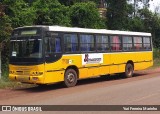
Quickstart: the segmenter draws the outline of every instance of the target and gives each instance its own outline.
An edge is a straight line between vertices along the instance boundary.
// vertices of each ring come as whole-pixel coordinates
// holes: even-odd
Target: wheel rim
[[[67,78],[67,82],[69,83],[73,83],[75,80],[75,75],[72,73],[68,73]]]
[[[132,74],[132,67],[131,66],[127,68],[128,75],[131,76]]]

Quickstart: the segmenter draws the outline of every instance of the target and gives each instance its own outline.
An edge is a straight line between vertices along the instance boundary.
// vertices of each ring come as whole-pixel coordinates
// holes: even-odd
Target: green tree
[[[62,5],[56,0],[37,0],[37,1],[33,3],[33,7],[36,12],[36,16],[37,18],[35,20],[35,24],[42,25],[61,25],[70,26],[69,10],[69,7],[67,7],[63,5]]]
[[[0,2],[0,15],[1,13],[0,18],[0,79],[1,77],[1,69],[3,74],[4,69],[5,71],[8,65],[8,63],[9,49],[8,51],[9,47],[9,38],[12,30],[10,18],[6,15],[5,14],[4,9],[2,9],[2,5]],[[2,62],[2,70],[1,67],[1,60]]]
[[[8,41],[9,39],[9,37],[12,31],[11,22],[11,21],[7,15],[2,16],[4,17],[0,17],[0,42]]]
[[[1,15],[0,16],[0,42],[2,47],[2,42],[4,42],[4,43],[9,41],[9,37],[12,31],[11,22],[10,18],[8,18],[10,17],[6,15],[4,11],[4,8],[6,7],[2,8],[4,6],[6,6],[4,4],[0,3],[0,14],[3,14]]]
[[[71,22],[72,26],[76,27],[89,28],[105,28],[105,21],[101,19],[97,8],[95,3],[91,2],[87,2],[85,3],[77,3],[71,6],[70,11],[71,18]]]
[[[127,20],[128,22],[128,17],[127,4],[126,0],[106,0],[107,2],[107,16],[108,22],[107,20],[108,27],[109,29],[120,30],[124,30],[128,27],[125,26],[128,25]]]
[[[98,5],[99,4],[101,0],[58,0],[60,3],[68,6],[73,5],[76,3],[84,2],[88,2],[91,1],[97,4]]]
[[[34,23],[34,19],[36,18],[35,13],[35,12],[32,7],[30,7],[28,3],[27,3],[23,0],[14,0],[16,1],[8,0],[4,0],[3,3],[7,5],[6,14],[7,15],[11,18],[12,23],[12,27],[16,28],[15,27],[30,25],[33,25]]]
[[[141,18],[136,16],[136,17],[133,18],[129,20],[129,25],[128,26],[130,31],[144,32],[145,32],[145,26],[143,20]]]
[[[159,29],[160,31],[159,27],[160,29],[160,15],[159,17],[157,13],[154,13],[150,11],[146,8],[143,9],[139,10],[139,14],[141,18],[144,23],[144,27],[146,32],[150,32],[152,33],[153,41],[155,47],[159,47],[160,49],[160,45],[158,44],[160,44],[160,40],[159,33],[156,32],[160,32]]]

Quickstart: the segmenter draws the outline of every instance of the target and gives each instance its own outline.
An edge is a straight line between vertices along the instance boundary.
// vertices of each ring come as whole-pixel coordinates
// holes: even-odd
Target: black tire
[[[73,69],[67,69],[64,76],[64,85],[67,87],[72,87],[76,85],[77,81],[77,74],[75,70]]]
[[[134,75],[133,74],[134,69],[132,64],[131,63],[127,63],[125,69],[124,77],[126,78],[130,78]]]

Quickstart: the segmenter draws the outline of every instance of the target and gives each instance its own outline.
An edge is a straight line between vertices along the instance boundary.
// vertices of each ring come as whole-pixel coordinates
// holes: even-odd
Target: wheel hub
[[[69,73],[67,77],[67,79],[69,83],[73,83],[74,81],[74,74],[73,73]]]
[[[126,70],[128,70],[128,75],[131,75],[132,73],[132,68],[130,67]]]

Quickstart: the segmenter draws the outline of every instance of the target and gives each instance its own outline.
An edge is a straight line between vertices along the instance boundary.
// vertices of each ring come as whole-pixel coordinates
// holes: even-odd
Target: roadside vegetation
[[[36,85],[27,84],[23,84],[19,82],[14,82],[9,80],[8,77],[8,69],[4,69],[6,70],[2,73],[2,78],[0,80],[0,89],[16,89],[23,88],[32,87]]]
[[[133,31],[144,32],[148,32],[152,33],[154,50],[154,64],[153,68],[160,66],[160,14],[158,11],[160,8],[156,7],[155,12],[150,12],[148,3],[143,4],[142,0],[137,0],[137,2],[133,4],[133,3],[129,1],[134,1],[132,0],[75,0],[0,0],[0,52],[2,56],[2,77],[0,80],[0,88],[13,88],[27,86],[31,86],[15,82],[11,82],[8,78],[8,72],[9,44],[9,40],[11,33],[14,28],[22,26],[39,25],[56,25],[74,27],[92,28],[118,30]],[[106,9],[106,13],[104,14],[105,18],[100,16],[98,8],[102,8]],[[144,7],[134,7],[140,4]]]
[[[160,67],[160,49],[154,49],[153,52],[154,52],[153,55],[154,61],[153,68],[155,68]]]

